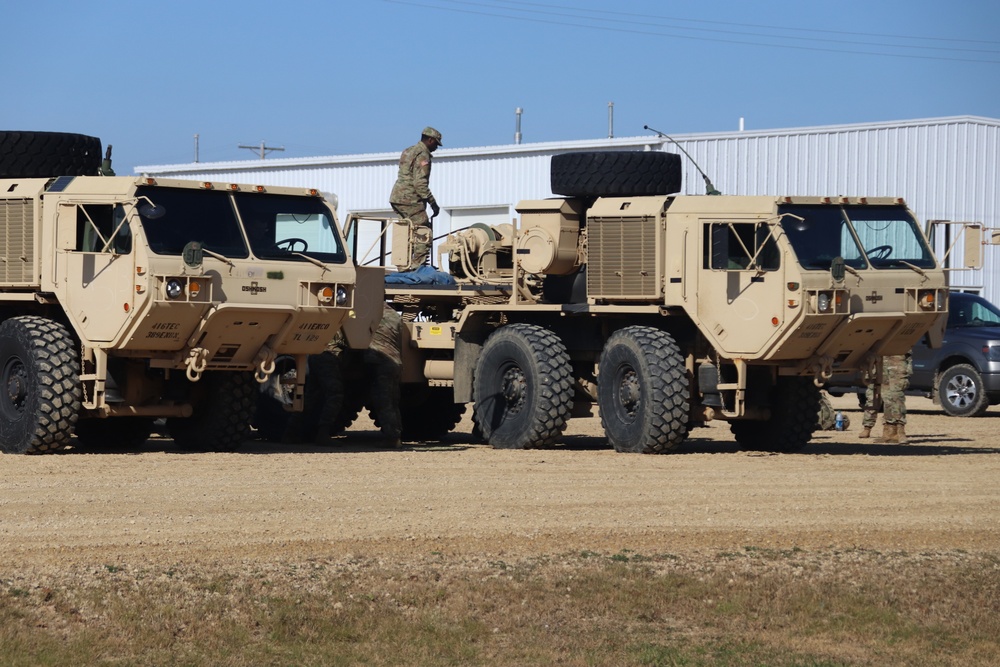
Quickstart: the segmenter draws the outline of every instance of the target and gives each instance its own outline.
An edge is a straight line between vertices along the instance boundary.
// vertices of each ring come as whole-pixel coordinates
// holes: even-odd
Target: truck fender
[[[459,403],[468,403],[473,401],[474,371],[482,351],[487,332],[478,330],[460,332],[455,342],[453,380],[454,402]]]
[[[358,266],[354,296],[354,303],[351,316],[343,321],[342,328],[349,347],[353,349],[367,349],[371,341],[374,332],[382,318],[385,299],[385,270],[381,267],[366,267]]]

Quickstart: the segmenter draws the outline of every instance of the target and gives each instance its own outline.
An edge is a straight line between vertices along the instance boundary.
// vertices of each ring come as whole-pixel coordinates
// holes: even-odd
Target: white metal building
[[[903,197],[920,220],[976,221],[1000,229],[1000,119],[960,116],[903,121],[770,130],[678,135],[673,136],[724,194],[886,196]],[[512,221],[519,200],[550,197],[549,160],[553,154],[572,151],[609,150],[660,150],[679,152],[670,140],[654,136],[464,148],[442,148],[435,152],[431,188],[443,211],[434,224],[436,237],[478,221],[493,224]],[[388,197],[396,176],[398,152],[320,157],[141,166],[135,171],[153,176],[316,188],[338,196],[340,217],[353,212],[390,215]],[[1000,251],[988,246],[983,271],[956,270],[952,275],[953,287],[978,291],[994,302],[1000,302]],[[706,186],[696,167],[685,158],[684,194],[704,194]],[[948,243],[942,236],[935,247],[940,258]]]

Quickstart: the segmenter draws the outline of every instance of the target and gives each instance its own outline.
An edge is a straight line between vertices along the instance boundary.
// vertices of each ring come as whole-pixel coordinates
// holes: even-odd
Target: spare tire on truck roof
[[[682,169],[680,155],[657,151],[595,151],[565,153],[552,156],[550,168],[551,191],[555,194],[572,197],[665,195],[680,192],[682,184]]]
[[[101,140],[96,137],[72,133],[50,132],[0,131],[0,178],[47,178],[55,176],[72,176],[97,175],[102,162]]]

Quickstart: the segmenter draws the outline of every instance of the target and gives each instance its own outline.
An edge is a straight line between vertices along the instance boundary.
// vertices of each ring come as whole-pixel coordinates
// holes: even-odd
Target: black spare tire
[[[604,151],[600,152],[575,152],[552,155],[550,167],[551,190],[555,194],[573,197],[634,196],[672,194],[680,191],[682,184],[682,169],[680,155],[657,151]]]
[[[99,138],[74,133],[46,132],[0,131],[0,178],[45,178],[55,176],[97,175],[102,161],[101,142]]]

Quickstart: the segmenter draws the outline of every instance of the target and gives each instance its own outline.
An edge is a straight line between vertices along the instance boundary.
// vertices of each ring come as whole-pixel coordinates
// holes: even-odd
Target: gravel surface
[[[597,418],[574,420],[560,444],[550,450],[506,451],[471,442],[468,417],[443,444],[406,446],[402,451],[379,451],[371,422],[360,422],[331,448],[250,442],[237,454],[190,454],[177,451],[170,439],[154,439],[135,454],[65,452],[54,456],[2,456],[4,471],[0,484],[0,557],[9,569],[25,564],[63,566],[116,562],[171,563],[350,557],[358,552],[396,560],[445,553],[471,557],[494,554],[526,557],[580,550],[674,553],[746,547],[899,551],[1000,551],[1000,407],[976,419],[947,418],[928,400],[909,397],[909,445],[879,445],[856,437],[862,420],[853,395],[833,400],[853,421],[848,432],[820,432],[802,453],[774,455],[739,451],[724,422],[697,429],[679,453],[663,456],[619,455],[607,447]]]

